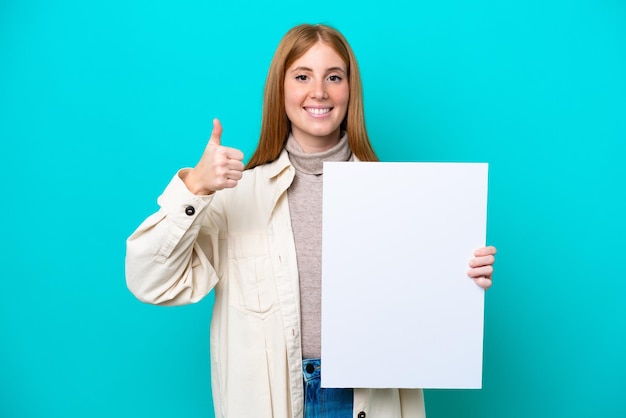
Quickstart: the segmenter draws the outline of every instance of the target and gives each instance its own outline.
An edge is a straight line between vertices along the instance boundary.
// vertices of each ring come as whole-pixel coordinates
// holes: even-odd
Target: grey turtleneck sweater
[[[305,153],[294,138],[290,135],[285,145],[290,160],[296,171],[294,179],[288,191],[288,198],[297,257],[297,264],[300,282],[301,327],[302,345],[302,353],[304,358],[317,358],[321,356],[321,299],[322,235],[322,203],[323,161],[348,161],[353,159],[346,135],[342,137],[337,145],[330,149],[319,153]]]

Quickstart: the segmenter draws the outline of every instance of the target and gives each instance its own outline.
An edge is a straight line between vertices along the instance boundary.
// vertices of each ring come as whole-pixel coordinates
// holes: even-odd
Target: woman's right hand
[[[244,168],[243,160],[244,156],[240,150],[223,146],[220,143],[222,131],[222,127],[219,119],[214,119],[212,133],[201,159],[193,169],[183,171],[180,175],[188,189],[193,193],[197,195],[208,195],[225,188],[234,188],[242,177]]]

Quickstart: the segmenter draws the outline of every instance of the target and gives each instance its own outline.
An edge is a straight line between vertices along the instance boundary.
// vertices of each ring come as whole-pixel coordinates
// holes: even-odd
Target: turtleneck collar
[[[291,133],[285,143],[285,148],[289,155],[289,159],[297,171],[305,174],[320,175],[323,173],[323,162],[328,161],[348,161],[352,159],[352,153],[349,147],[347,139],[347,134],[344,133],[337,144],[326,151],[309,153],[305,152],[297,142]]]

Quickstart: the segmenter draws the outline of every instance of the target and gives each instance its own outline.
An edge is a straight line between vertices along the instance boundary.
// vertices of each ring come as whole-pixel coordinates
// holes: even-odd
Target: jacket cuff
[[[172,221],[179,226],[186,229],[193,223],[212,201],[215,195],[195,195],[189,190],[179,176],[180,170],[173,177],[164,191],[158,199],[158,204],[169,216]]]

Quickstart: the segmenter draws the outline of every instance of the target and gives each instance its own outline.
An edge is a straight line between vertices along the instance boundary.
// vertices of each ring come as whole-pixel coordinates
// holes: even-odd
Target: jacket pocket
[[[228,233],[228,241],[230,304],[234,307],[245,312],[263,316],[278,306],[278,298],[267,234],[263,232],[253,233]]]

